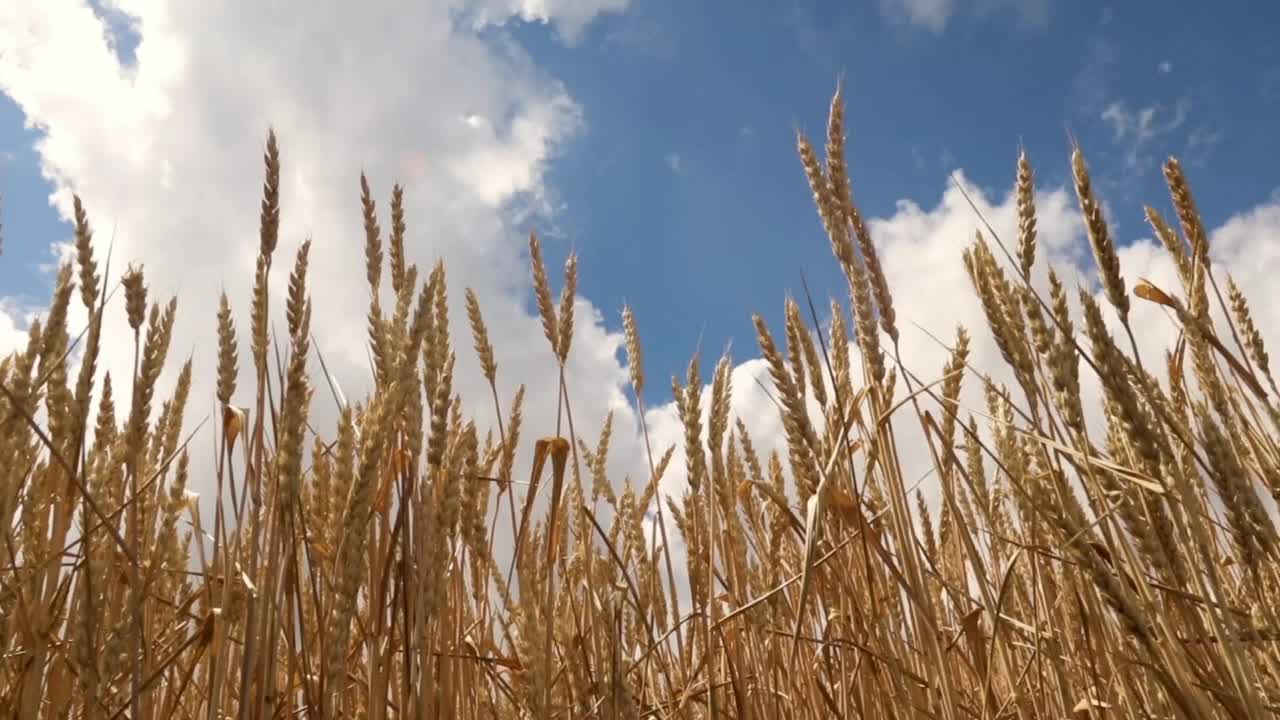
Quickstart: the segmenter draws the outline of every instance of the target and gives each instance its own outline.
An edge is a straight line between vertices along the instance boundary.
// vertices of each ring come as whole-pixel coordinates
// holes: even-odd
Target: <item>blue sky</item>
[[[1158,165],[1170,152],[1182,158],[1192,174],[1203,213],[1210,225],[1265,198],[1279,183],[1274,170],[1280,147],[1274,128],[1280,104],[1280,47],[1270,29],[1280,25],[1280,6],[1270,19],[1198,3],[1170,3],[1158,16],[1133,4],[1054,3],[1041,24],[1005,11],[954,14],[941,32],[905,24],[872,3],[799,2],[742,4],[741,11],[690,13],[688,2],[643,4],[626,16],[606,18],[587,48],[561,49],[535,31],[520,36],[584,105],[590,129],[551,173],[568,206],[564,227],[584,256],[584,292],[606,307],[624,294],[646,317],[653,364],[667,375],[680,369],[700,336],[713,355],[732,337],[739,356],[753,348],[749,312],[758,309],[777,322],[784,292],[800,293],[800,270],[822,295],[842,291],[793,149],[796,126],[820,140],[834,83],[842,76],[848,100],[849,150],[857,200],[867,214],[887,216],[901,197],[932,204],[941,195],[948,171],[961,166],[970,181],[1002,193],[1012,184],[1018,143],[1026,145],[1041,183],[1062,184],[1068,171],[1068,130],[1079,137],[1124,238],[1143,233],[1141,202],[1168,206]],[[1141,113],[1151,107],[1155,113],[1144,127]]]
[[[849,149],[857,199],[867,215],[886,217],[904,197],[930,208],[938,202],[953,168],[998,197],[1012,184],[1017,147],[1025,143],[1043,186],[1062,185],[1067,167],[1068,131],[1080,139],[1111,209],[1111,217],[1125,242],[1144,235],[1141,202],[1167,207],[1158,165],[1171,152],[1185,159],[1209,225],[1266,200],[1277,186],[1275,118],[1280,107],[1280,6],[1168,2],[1158,11],[1126,3],[899,0],[859,3],[788,0],[742,3],[634,2],[623,12],[600,14],[570,46],[547,24],[510,22],[490,34],[521,46],[540,73],[560,83],[581,109],[582,129],[558,147],[547,162],[546,187],[558,210],[535,225],[547,238],[549,259],[557,264],[571,247],[581,255],[581,289],[615,329],[623,301],[633,304],[640,320],[654,400],[666,396],[670,374],[681,372],[697,343],[713,358],[730,342],[739,360],[755,355],[750,313],[757,310],[778,324],[785,293],[799,294],[802,270],[821,301],[844,292],[795,157],[793,133],[798,126],[820,141],[831,92],[842,77],[848,102]],[[52,187],[41,175],[36,130],[26,129],[22,104],[0,93],[0,170],[5,244],[0,263],[0,294],[40,302],[48,293],[49,277],[35,271],[68,231],[47,199]],[[938,10],[913,22],[905,6]],[[136,39],[124,35],[126,56]],[[127,21],[112,15],[117,31]]]

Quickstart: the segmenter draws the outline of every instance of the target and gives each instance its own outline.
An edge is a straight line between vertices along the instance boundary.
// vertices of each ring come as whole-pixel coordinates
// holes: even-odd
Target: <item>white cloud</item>
[[[607,33],[601,41],[601,47],[608,49],[616,49],[643,57],[661,61],[672,61],[678,56],[678,44],[674,31],[655,19],[640,16],[636,10],[627,14],[617,28]]]
[[[957,324],[965,326],[971,337],[970,365],[990,374],[994,381],[1007,385],[1020,405],[1026,404],[993,339],[960,257],[980,226],[990,242],[992,238],[958,190],[948,182],[937,202],[928,206],[902,199],[890,216],[872,219],[871,228],[894,298],[901,338],[901,355],[907,369],[927,383],[939,378],[948,353],[929,336],[951,345]],[[1236,215],[1210,234],[1219,283],[1230,273],[1248,297],[1256,323],[1265,339],[1280,337],[1280,290],[1271,280],[1280,270],[1280,249],[1271,241],[1280,231],[1280,198]],[[1094,291],[1118,341],[1127,350],[1128,342],[1098,286],[1073,189],[1048,186],[1037,191],[1038,254],[1034,282],[1047,298],[1047,263],[1052,263],[1069,289],[1078,336],[1083,325],[1075,299],[1077,286]],[[757,358],[734,367],[732,412],[749,425],[762,456],[776,449],[786,458],[785,442],[775,407],[755,380],[772,392],[767,365]],[[1163,248],[1147,237],[1121,237],[1120,267],[1129,289],[1142,277],[1173,293],[1179,288],[1174,268]],[[1158,377],[1163,350],[1172,347],[1178,331],[1159,305],[1132,299],[1131,320],[1142,359]],[[928,449],[909,405],[905,406],[895,422],[905,479],[911,484],[931,471]],[[959,181],[1008,247],[1016,242],[1016,207],[1011,193],[993,197],[969,186],[960,173]],[[664,482],[664,490],[677,493],[683,482],[683,451],[681,430],[673,408],[668,406],[649,413],[651,437],[678,447],[672,466],[679,470]],[[1101,429],[1101,387],[1084,363],[1079,373],[1088,425]],[[967,375],[961,399],[964,414],[973,413],[984,427],[986,408],[978,378]],[[922,486],[926,496],[936,501],[937,487],[928,477]],[[815,219],[814,243],[823,241]],[[771,329],[781,345],[782,327]],[[939,411],[927,399],[923,405],[937,415]],[[904,396],[907,388],[900,380],[897,394]],[[710,374],[711,359],[706,359],[704,375]]]
[[[935,32],[940,32],[945,29],[947,23],[955,9],[953,0],[881,0],[882,11],[892,17],[896,17],[909,24],[923,27]]]
[[[677,175],[685,175],[687,171],[680,154],[672,151],[665,156],[664,161],[670,171]]]
[[[1165,74],[1171,73],[1173,69],[1173,65],[1172,61],[1168,60],[1164,60],[1157,65],[1157,69],[1160,73]]]
[[[482,40],[451,20],[451,4],[327,3],[300,12],[273,2],[249,11],[226,4],[167,4],[120,0],[120,8],[137,18],[141,38],[136,69],[117,65],[93,11],[83,2],[52,0],[0,5],[0,87],[45,134],[37,147],[65,215],[71,189],[82,194],[101,239],[115,227],[115,273],[130,259],[144,260],[153,298],[180,297],[171,368],[190,353],[198,363],[189,419],[211,411],[212,329],[217,292],[225,287],[234,302],[243,342],[254,254],[263,131],[272,122],[280,134],[283,153],[283,223],[275,279],[279,290],[300,239],[314,237],[311,276],[317,344],[349,397],[358,397],[367,375],[363,346],[366,298],[356,186],[358,169],[368,171],[381,205],[394,178],[406,182],[410,258],[424,268],[444,256],[455,301],[466,285],[478,290],[498,354],[504,402],[519,382],[528,385],[525,440],[548,433],[555,417],[554,370],[539,323],[526,311],[528,284],[521,232],[506,222],[512,211],[546,199],[542,168],[583,121],[572,99],[514,46]],[[949,343],[959,323],[974,337],[972,363],[1009,381],[959,258],[979,222],[956,189],[947,187],[932,205],[902,200],[891,215],[870,223],[895,297],[906,365],[925,380],[937,378],[946,356],[913,322]],[[626,372],[618,360],[621,338],[585,298],[579,302],[568,380],[576,427],[591,443],[606,411],[616,411],[611,469],[643,479],[643,445],[625,398]],[[1213,233],[1214,252],[1249,296],[1264,337],[1280,335],[1280,290],[1271,281],[1280,270],[1280,251],[1270,242],[1280,230],[1280,200],[1237,216]],[[1066,188],[1047,188],[1038,196],[1040,251],[1069,270],[1088,266],[1074,198]],[[783,444],[777,413],[755,381],[769,385],[762,361],[749,359],[734,369],[733,413],[749,424],[762,454]],[[491,419],[458,302],[454,302],[453,329],[463,395],[478,403],[468,409],[483,423]],[[1120,255],[1127,280],[1145,277],[1171,288],[1171,267],[1151,242],[1130,243]],[[1148,358],[1172,336],[1172,328],[1154,305],[1135,302],[1134,325]],[[132,359],[122,308],[116,303],[102,366],[127,377]],[[1013,200],[972,191],[975,202],[1008,242],[1015,236]],[[655,453],[683,441],[672,405],[649,411]],[[909,482],[925,470],[927,457],[904,422],[902,448]],[[21,341],[12,312],[0,313],[0,343]],[[322,387],[314,403],[321,429],[331,427],[332,405]],[[679,452],[663,488],[678,489],[683,473]],[[545,5],[489,2],[481,8],[525,11]],[[980,411],[971,379],[964,402]],[[210,474],[195,464],[197,491]],[[811,242],[825,243],[815,217]],[[637,307],[642,338],[649,318]],[[705,378],[715,358],[704,358]]]
[[[1280,67],[1271,67],[1262,71],[1260,80],[1258,86],[1258,94],[1264,101],[1273,102],[1280,98]]]
[[[1074,78],[1072,92],[1074,99],[1073,104],[1079,108],[1082,114],[1091,115],[1102,110],[1111,94],[1111,79],[1114,74],[1112,70],[1119,60],[1119,46],[1103,34],[1095,33],[1086,38],[1081,55],[1083,60]],[[1109,10],[1104,10],[1100,25],[1106,25],[1109,21]]]
[[[968,12],[979,17],[1006,12],[1013,13],[1022,25],[1042,28],[1048,21],[1050,10],[1050,0],[881,0],[881,12],[891,19],[928,30],[936,34],[944,31],[953,17],[962,12]]]
[[[460,6],[464,16],[470,18],[475,27],[504,24],[513,17],[529,22],[553,23],[567,43],[573,44],[579,42],[587,25],[602,13],[623,11],[631,4],[629,0],[451,0],[441,5]]]
[[[1215,259],[1234,275],[1236,281],[1249,299],[1254,318],[1265,341],[1276,342],[1280,341],[1280,289],[1273,280],[1280,271],[1280,249],[1273,240],[1280,234],[1280,198],[1273,198],[1270,202],[1234,215],[1211,234],[1211,246]]]
[[[1049,22],[1052,8],[1052,0],[975,0],[974,4],[975,12],[980,15],[987,15],[1002,12],[1010,12],[1014,14],[1018,22],[1027,27],[1042,28]]]
[[[1225,131],[1220,129],[1212,129],[1206,126],[1201,126],[1196,128],[1189,134],[1183,154],[1184,162],[1191,167],[1198,167],[1204,165],[1212,151],[1225,138]]]
[[[1191,105],[1189,98],[1183,97],[1171,109],[1157,103],[1133,109],[1124,101],[1111,102],[1099,115],[1111,130],[1113,141],[1122,149],[1125,165],[1131,170],[1142,170],[1153,161],[1148,152],[1150,145],[1175,133],[1182,128],[1189,116]]]
[[[973,339],[970,363],[1020,393],[991,338],[991,334],[961,262],[961,253],[979,225],[971,209],[954,188],[947,188],[938,204],[927,210],[910,201],[901,201],[893,215],[872,221],[872,229],[894,297],[902,339],[902,355],[908,368],[927,382],[938,378],[946,353],[914,326],[918,325],[949,344],[957,324],[965,325]],[[1280,270],[1280,250],[1272,240],[1280,231],[1280,201],[1274,200],[1239,213],[1211,232],[1211,247],[1219,283],[1230,273],[1249,299],[1255,322],[1266,340],[1280,337],[1280,289],[1272,280]],[[1095,290],[1117,339],[1125,336],[1097,286],[1092,257],[1085,241],[1074,194],[1069,188],[1041,188],[1036,197],[1039,240],[1036,284],[1045,289],[1045,260],[1053,263],[1074,297],[1076,284]],[[1180,289],[1172,261],[1157,240],[1131,235],[1119,237],[1121,270],[1130,291],[1139,278],[1145,278],[1172,293]],[[1160,306],[1133,298],[1130,319],[1142,358],[1158,377],[1164,350],[1173,346],[1177,329]],[[1008,194],[997,201],[967,187],[967,191],[1010,249],[1017,239],[1014,199]],[[906,469],[909,481],[928,469],[927,453],[913,419],[898,426],[905,437],[901,455],[915,463]],[[1087,366],[1081,365],[1081,384],[1090,424],[1100,428],[1100,391]],[[977,384],[970,376],[962,402],[975,411],[986,412]],[[1122,217],[1125,227],[1147,227]],[[1046,169],[1052,158],[1039,160],[1039,166]],[[1076,307],[1077,331],[1082,327]]]
[[[188,421],[198,421],[213,409],[214,320],[218,292],[225,288],[235,311],[242,343],[241,369],[247,369],[248,300],[256,251],[264,137],[269,124],[278,132],[282,155],[282,225],[273,273],[275,298],[281,298],[295,250],[308,235],[313,241],[310,273],[316,346],[350,398],[363,396],[368,376],[363,317],[368,306],[358,192],[361,169],[371,178],[385,233],[391,183],[405,183],[408,257],[425,273],[438,257],[446,260],[460,392],[476,404],[467,409],[482,424],[492,420],[461,306],[463,288],[475,287],[497,349],[502,399],[509,402],[517,384],[527,384],[525,439],[548,434],[555,421],[555,369],[539,324],[525,308],[529,287],[525,235],[555,196],[542,180],[545,166],[585,122],[572,97],[502,33],[477,34],[461,17],[501,23],[503,13],[550,21],[576,39],[594,15],[625,6],[620,0],[548,0],[544,2],[285,2],[163,3],[151,0],[116,0],[117,9],[135,19],[140,41],[134,66],[120,66],[101,20],[85,0],[0,2],[0,88],[42,134],[36,147],[58,211],[68,218],[72,191],[81,195],[96,231],[99,263],[114,229],[113,283],[128,261],[143,261],[152,300],[180,299],[165,386],[188,355],[196,364]],[[637,458],[635,423],[622,392],[627,376],[617,356],[620,343],[588,300],[577,303],[576,335],[569,370],[569,389],[579,427],[596,428],[609,409],[617,410],[619,464]],[[133,348],[118,297],[110,309],[101,366],[120,379],[130,375]],[[331,435],[335,411],[314,360],[316,427]],[[211,442],[194,443],[193,484],[207,499],[212,465],[200,461]],[[246,405],[253,392],[247,370],[235,401]],[[0,326],[0,351],[12,347],[11,323]]]
[[[979,304],[962,266],[961,255],[980,223],[959,191],[947,180],[940,198],[930,207],[908,200],[900,201],[891,215],[869,221],[893,295],[901,334],[901,353],[907,368],[928,383],[939,376],[948,354],[929,335],[952,344],[957,324],[963,324],[971,333],[971,365],[990,370],[994,380],[1016,387],[992,340]],[[770,394],[775,394],[766,362],[755,357],[733,367],[731,414],[745,423],[763,461],[774,450],[787,462],[786,441],[779,414]],[[1041,252],[1073,267],[1080,265],[1087,250],[1073,195],[1064,188],[1042,190],[1037,197]],[[663,491],[680,498],[685,483],[683,431],[673,404],[651,410],[646,418],[655,447],[676,446],[670,470],[662,485]],[[928,452],[908,405],[894,420],[907,484],[923,479],[921,486],[928,497],[936,498]],[[981,191],[966,188],[982,213],[1009,243],[1017,226],[1013,199],[989,200]],[[980,387],[973,377],[967,378],[962,403],[982,418],[985,411]],[[810,242],[826,243],[816,214]],[[708,381],[717,358],[702,358],[703,375]],[[776,343],[785,346],[783,327],[770,327]],[[710,402],[709,388],[703,390],[704,428]],[[683,551],[683,544],[673,537],[673,550]],[[905,395],[905,383],[898,381],[899,396]],[[756,355],[755,344],[741,352]],[[968,186],[961,171],[957,173],[960,184]],[[1045,284],[1043,263],[1038,281]]]
[[[1158,104],[1153,104],[1134,110],[1129,110],[1126,103],[1119,101],[1112,103],[1102,113],[1100,117],[1110,125],[1116,140],[1129,140],[1137,142],[1146,142],[1160,135],[1175,131],[1185,122],[1189,109],[1189,102],[1184,100],[1176,105],[1171,114]]]
[[[27,328],[29,324],[21,311],[10,301],[6,299],[0,299],[0,357],[7,355],[10,351],[25,349],[27,341]]]

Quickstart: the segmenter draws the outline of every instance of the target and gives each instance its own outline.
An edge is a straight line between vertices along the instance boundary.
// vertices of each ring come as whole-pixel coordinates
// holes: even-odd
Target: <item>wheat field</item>
[[[1038,261],[1033,170],[1025,153],[1016,162],[1017,235],[1006,239],[980,229],[963,258],[989,326],[957,329],[945,367],[913,368],[900,355],[893,295],[853,195],[845,157],[842,97],[836,92],[822,148],[797,135],[798,160],[850,294],[821,328],[811,299],[788,300],[782,329],[754,317],[760,354],[768,365],[787,452],[765,454],[729,405],[731,363],[722,358],[705,380],[697,356],[671,390],[684,428],[682,496],[659,493],[676,448],[650,446],[648,478],[621,483],[606,472],[610,427],[576,428],[566,392],[551,437],[522,435],[522,389],[504,386],[476,293],[449,307],[446,268],[407,265],[402,188],[395,188],[385,233],[367,183],[362,188],[372,392],[343,408],[336,427],[314,427],[312,406],[331,396],[312,341],[307,242],[292,259],[278,257],[280,152],[269,135],[253,295],[222,299],[216,321],[217,423],[184,428],[193,363],[182,365],[168,397],[157,397],[179,305],[150,302],[144,271],[132,266],[109,288],[86,208],[75,199],[75,258],[60,268],[47,314],[31,326],[27,347],[0,362],[0,708],[13,718],[760,718],[1262,718],[1280,715],[1280,551],[1272,502],[1280,499],[1280,396],[1245,296],[1212,265],[1209,240],[1181,165],[1172,157],[1163,167],[1176,218],[1147,207],[1146,221],[1177,265],[1179,288],[1122,277],[1116,245],[1079,148],[1069,164],[1105,303],[1049,272],[1047,292],[1031,281]],[[578,265],[570,255],[557,298],[535,234],[528,240],[536,307],[565,387]],[[99,376],[106,299],[118,290],[135,340],[134,377]],[[1159,357],[1140,356],[1129,322],[1131,303],[1157,303],[1178,326],[1178,340]],[[465,418],[453,381],[456,363],[477,363],[491,389],[492,416]],[[903,427],[923,433],[936,502],[903,476]],[[643,419],[645,378],[636,314],[622,314],[634,403]],[[1013,384],[969,363],[969,333],[991,333]],[[188,444],[211,433],[218,449],[212,467],[196,467]],[[213,522],[201,516],[192,480],[217,489]],[[1100,408],[1086,407],[1081,374],[1101,382]],[[465,312],[472,336],[449,337],[449,313]],[[287,297],[269,296],[271,273],[288,273]],[[980,388],[985,408],[960,403],[962,386]],[[79,301],[89,315],[86,327],[70,327],[69,308]],[[283,303],[285,326],[273,333],[269,316]],[[515,547],[497,547],[499,526]]]

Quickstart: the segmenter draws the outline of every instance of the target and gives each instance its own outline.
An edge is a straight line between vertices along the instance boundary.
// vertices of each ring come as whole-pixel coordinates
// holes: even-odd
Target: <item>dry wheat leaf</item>
[[[1177,304],[1164,292],[1145,278],[1141,278],[1135,285],[1133,290],[1134,294],[1140,298],[1171,308],[1175,308]]]

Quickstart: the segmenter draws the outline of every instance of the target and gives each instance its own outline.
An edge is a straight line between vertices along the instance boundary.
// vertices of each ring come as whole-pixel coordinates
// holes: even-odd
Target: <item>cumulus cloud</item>
[[[956,326],[965,326],[971,337],[970,365],[1010,388],[1019,405],[1026,402],[994,342],[981,307],[963,267],[961,255],[980,227],[990,243],[992,236],[954,183],[947,183],[931,204],[902,199],[890,215],[869,222],[894,299],[901,337],[900,352],[905,368],[926,383],[940,378],[949,351],[939,343],[953,344]],[[1264,338],[1280,337],[1280,291],[1270,279],[1280,270],[1280,250],[1270,241],[1280,229],[1280,201],[1274,200],[1236,215],[1210,234],[1219,283],[1229,272],[1250,300],[1255,321]],[[1047,298],[1047,266],[1051,262],[1068,288],[1079,334],[1082,330],[1076,289],[1083,288],[1099,301],[1117,339],[1125,334],[1100,291],[1073,189],[1057,185],[1037,190],[1038,256],[1033,282]],[[772,399],[768,367],[762,360],[752,359],[734,367],[732,413],[746,422],[762,455],[777,449],[785,458],[785,439]],[[1175,268],[1160,244],[1146,236],[1121,237],[1120,264],[1129,289],[1142,277],[1173,293],[1179,289]],[[1159,376],[1164,350],[1171,348],[1177,337],[1177,327],[1162,307],[1134,298],[1130,316],[1141,358]],[[930,475],[932,463],[920,429],[908,405],[894,421],[906,482],[923,481],[920,486],[931,503],[936,501],[937,487]],[[965,189],[979,212],[1011,250],[1017,234],[1016,201],[1011,192],[983,192],[957,173],[957,183]],[[676,495],[682,490],[684,458],[680,426],[673,407],[654,409],[647,418],[652,439],[677,445],[673,466],[681,469],[664,482],[665,490]],[[1083,363],[1080,383],[1089,426],[1102,428],[1100,384]],[[979,378],[967,376],[961,397],[962,415],[973,413],[984,426],[986,410]],[[898,395],[905,397],[905,383],[898,382]],[[776,340],[782,336],[781,327],[772,329]],[[814,242],[823,241],[815,227]],[[710,396],[703,394],[704,409]]]
[[[953,344],[957,325],[965,326],[971,334],[971,366],[990,372],[993,380],[1017,388],[991,337],[981,308],[964,271],[961,256],[981,222],[954,182],[941,183],[931,203],[902,199],[888,216],[870,219],[870,226],[893,295],[901,336],[900,353],[906,368],[926,384],[940,377],[949,352],[938,343]],[[744,421],[762,458],[776,450],[785,461],[787,455],[785,433],[772,396],[776,397],[766,362],[756,357],[735,366],[732,373],[733,392],[730,403],[731,415]],[[1082,228],[1071,191],[1060,187],[1042,189],[1037,196],[1041,259],[1037,283],[1047,284],[1043,256],[1067,265],[1067,280],[1084,279],[1078,270],[1087,260]],[[926,443],[908,405],[894,419],[905,482],[921,488],[930,502],[936,502],[938,492]],[[654,446],[675,445],[672,466],[676,470],[663,480],[662,490],[678,498],[683,493],[685,477],[683,430],[673,405],[651,410],[646,419]],[[1017,224],[1015,203],[1010,193],[991,194],[970,186],[962,172],[956,172],[956,180],[1006,243],[1013,239]],[[986,412],[979,381],[968,377],[961,398],[965,414],[971,410],[981,419]],[[811,242],[826,243],[815,213]],[[786,345],[782,326],[770,329],[779,346]],[[703,389],[704,427],[710,402],[709,389]],[[899,398],[906,395],[906,383],[900,379],[897,386]],[[683,544],[673,537],[673,549],[682,553]],[[713,366],[714,359],[704,359],[703,368]],[[756,355],[755,345],[741,352]],[[831,318],[823,315],[824,332]],[[820,414],[812,412],[814,422],[820,422]],[[856,346],[851,357],[859,362]]]
[[[213,320],[219,291],[233,298],[243,338],[257,239],[263,133],[270,123],[280,134],[284,160],[282,238],[275,278],[278,294],[294,249],[310,236],[316,345],[350,397],[360,397],[369,377],[364,342],[365,289],[356,172],[366,170],[381,201],[397,178],[406,184],[410,260],[424,268],[444,257],[454,300],[467,285],[477,289],[495,343],[504,402],[521,382],[528,387],[525,439],[550,433],[556,414],[556,370],[538,322],[530,315],[522,217],[535,219],[553,193],[542,180],[545,166],[587,120],[567,92],[502,35],[479,35],[456,15],[459,3],[315,3],[305,6],[188,3],[172,6],[146,0],[118,0],[117,7],[137,22],[136,64],[123,68],[110,48],[102,22],[83,0],[3,3],[0,19],[0,87],[42,133],[37,147],[59,211],[69,216],[71,191],[81,194],[97,229],[115,228],[115,274],[127,258],[144,262],[154,300],[177,294],[181,302],[170,368],[190,355],[197,365],[189,419],[212,411]],[[904,201],[870,224],[896,301],[904,364],[926,382],[938,377],[947,354],[929,335],[950,343],[959,324],[973,336],[972,364],[1010,383],[959,258],[980,222],[955,186],[941,183],[930,202]],[[581,298],[567,378],[576,427],[591,442],[606,412],[616,412],[611,470],[642,483],[647,464],[637,420],[627,402],[617,323]],[[1237,215],[1212,233],[1214,254],[1248,294],[1265,338],[1278,336],[1280,250],[1270,241],[1280,229],[1279,199]],[[1071,190],[1050,186],[1037,193],[1041,257],[1037,282],[1043,283],[1044,256],[1059,265],[1068,283],[1088,283],[1090,261]],[[746,422],[763,454],[784,444],[764,365],[749,348],[733,371],[732,413]],[[621,7],[619,2],[490,2],[464,6],[491,24],[515,17],[549,18],[581,33],[594,13]],[[493,420],[484,385],[469,352],[468,329],[455,309],[452,331],[459,358],[459,388],[480,423]],[[1126,237],[1120,263],[1130,286],[1139,276],[1173,289],[1172,267],[1152,241]],[[1169,343],[1175,328],[1153,304],[1135,302],[1134,325],[1147,358]],[[129,377],[133,347],[117,302],[101,365],[118,377]],[[1013,238],[1017,218],[1011,195],[970,190],[976,205],[1007,242]],[[684,442],[675,410],[670,404],[651,409],[646,417],[655,453]],[[909,422],[901,424],[908,483],[924,474],[930,463]],[[0,304],[0,349],[22,340],[15,309]],[[683,482],[683,453],[677,450],[663,491],[677,494]],[[332,403],[322,389],[314,402],[321,430],[332,427]],[[969,408],[983,409],[972,380],[962,400]],[[811,241],[825,243],[815,216]],[[637,307],[642,338],[647,316]],[[704,379],[715,359],[704,358]]]
[[[143,263],[152,301],[180,300],[165,387],[189,356],[196,367],[189,422],[213,412],[214,317],[221,290],[231,298],[245,348],[266,129],[273,125],[280,139],[283,164],[281,240],[273,272],[275,298],[281,298],[295,250],[306,237],[312,240],[310,277],[316,346],[350,398],[361,398],[370,378],[363,331],[369,298],[364,278],[358,183],[360,171],[368,173],[386,227],[386,205],[393,181],[405,184],[408,258],[425,272],[439,258],[446,260],[460,393],[477,404],[466,408],[483,424],[494,420],[460,308],[463,288],[476,289],[497,349],[502,400],[509,403],[517,384],[526,384],[526,437],[550,433],[556,414],[556,369],[540,327],[526,307],[529,286],[525,242],[553,198],[543,179],[545,167],[586,122],[573,98],[501,31],[476,32],[477,18],[491,25],[517,17],[551,22],[574,39],[597,14],[625,6],[618,0],[479,2],[160,3],[149,0],[115,0],[115,9],[129,18],[139,40],[134,61],[124,66],[115,54],[105,22],[85,0],[3,3],[0,14],[0,86],[41,134],[36,146],[58,213],[70,218],[72,192],[81,195],[97,233],[100,263],[109,233],[114,237],[112,284],[129,260]],[[618,462],[637,458],[635,424],[622,391],[627,376],[618,359],[620,339],[590,302],[579,300],[568,388],[580,427],[597,428],[608,410],[619,412]],[[132,345],[119,296],[109,311],[100,366],[119,380],[131,376]],[[331,435],[336,411],[314,360],[316,427]],[[192,462],[195,489],[208,491],[211,463]],[[246,406],[253,390],[245,372],[235,402]],[[0,330],[5,350],[22,339],[7,323]],[[213,443],[196,442],[197,455]]]
[[[25,348],[27,339],[26,328],[29,324],[21,311],[10,300],[0,298],[0,356],[6,355],[10,350]]]
[[[902,334],[901,353],[906,367],[927,382],[939,378],[947,354],[928,334],[950,344],[956,324],[966,326],[972,338],[970,363],[1021,395],[994,342],[961,262],[961,253],[981,224],[957,189],[948,186],[935,206],[925,209],[910,201],[901,201],[893,214],[870,223],[893,294]],[[1280,229],[1280,203],[1274,200],[1242,211],[1211,232],[1211,251],[1219,284],[1230,274],[1249,299],[1255,322],[1265,339],[1280,337],[1280,290],[1271,279],[1280,271],[1280,251],[1271,240]],[[1100,292],[1073,191],[1067,187],[1045,187],[1037,192],[1038,260],[1033,282],[1043,291],[1047,290],[1046,261],[1053,264],[1075,298],[1075,288],[1085,288],[1101,303],[1115,337],[1124,339],[1124,331]],[[1174,265],[1163,247],[1147,234],[1119,236],[1121,271],[1130,290],[1143,277],[1173,293],[1180,289]],[[1134,298],[1129,318],[1141,358],[1156,375],[1162,375],[1163,354],[1177,339],[1178,328],[1163,307]],[[995,196],[967,188],[977,208],[1011,249],[1016,237],[1016,205],[1012,193]],[[922,437],[911,421],[899,424],[908,482],[930,470]],[[1101,387],[1086,365],[1081,366],[1081,387],[1090,426],[1101,428]],[[985,408],[976,378],[967,378],[961,405],[981,418]],[[1128,217],[1120,219],[1125,227],[1146,228]],[[1080,333],[1079,305],[1073,303]],[[1040,159],[1040,167],[1047,168],[1052,159]],[[926,496],[935,491],[926,483]]]
[[[1280,233],[1280,198],[1272,198],[1269,202],[1235,215],[1211,233],[1211,246],[1215,260],[1222,264],[1233,276],[1250,301],[1255,320],[1264,339],[1274,342],[1280,337],[1280,313],[1274,309],[1280,307],[1280,287],[1273,281],[1280,269],[1280,251],[1273,239]]]

